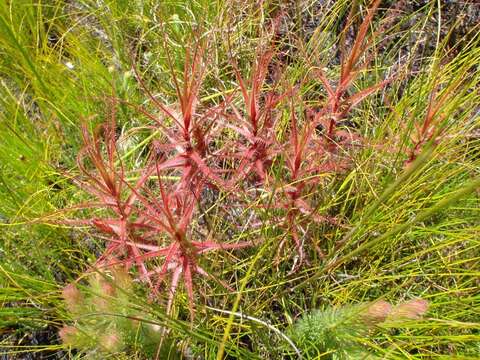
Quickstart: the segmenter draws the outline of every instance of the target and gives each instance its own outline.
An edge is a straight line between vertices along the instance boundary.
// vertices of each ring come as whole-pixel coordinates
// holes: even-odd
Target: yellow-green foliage
[[[133,286],[132,280],[126,272],[116,269],[111,274],[97,273],[90,275],[89,284],[82,292],[73,283],[65,287],[62,293],[66,308],[72,318],[72,325],[64,326],[60,331],[60,336],[64,344],[68,345],[86,354],[91,358],[103,359],[107,354],[114,354],[118,356],[127,351],[131,354],[136,354],[140,357],[151,358],[158,356],[162,358],[175,359],[179,357],[180,352],[168,338],[168,331],[158,325],[146,314],[139,309],[132,308],[129,300]]]
[[[381,359],[380,355],[375,354],[372,350],[364,345],[365,340],[374,335],[377,330],[385,323],[390,327],[401,325],[401,321],[418,319],[428,310],[428,302],[421,299],[417,299],[401,303],[394,307],[386,301],[378,301],[365,304],[349,305],[338,308],[329,308],[314,311],[305,315],[290,328],[290,335],[308,358],[336,359],[340,360],[355,359]]]

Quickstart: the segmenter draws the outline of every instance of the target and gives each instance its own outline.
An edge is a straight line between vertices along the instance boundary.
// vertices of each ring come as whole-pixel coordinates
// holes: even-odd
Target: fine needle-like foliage
[[[362,341],[367,337],[372,337],[382,324],[389,324],[390,328],[402,326],[402,322],[414,319],[420,319],[428,309],[428,302],[421,299],[415,299],[399,304],[394,307],[386,301],[380,300],[365,304],[359,304],[352,306],[346,306],[337,309],[333,308],[318,310],[305,315],[294,324],[289,331],[291,336],[302,349],[304,354],[311,358],[322,357],[326,359],[381,359],[381,356],[362,345]]]
[[[72,317],[73,325],[65,325],[59,332],[59,336],[64,344],[80,350],[90,358],[101,359],[113,355],[118,355],[130,347],[135,352],[149,358],[160,357],[158,358],[178,359],[182,358],[181,352],[166,335],[166,331],[155,322],[148,313],[143,312],[139,309],[132,308],[129,299],[134,288],[131,277],[124,270],[117,268],[112,271],[112,278],[103,273],[94,273],[90,275],[89,286],[81,290],[73,283],[63,289],[62,295],[68,315]]]

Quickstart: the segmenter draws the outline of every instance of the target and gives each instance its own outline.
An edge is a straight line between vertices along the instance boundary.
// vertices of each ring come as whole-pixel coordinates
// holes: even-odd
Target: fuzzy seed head
[[[100,343],[107,351],[112,352],[118,351],[120,347],[120,336],[115,332],[111,332],[113,333],[103,335],[100,339]]]
[[[63,344],[73,346],[76,342],[76,338],[78,334],[78,330],[75,327],[71,326],[65,326],[59,330],[59,336],[61,339]]]
[[[386,301],[380,300],[381,301],[376,301],[370,304],[366,309],[361,315],[363,319],[367,322],[372,323],[379,323],[385,320],[392,310],[392,305]]]
[[[115,294],[115,289],[113,285],[108,282],[104,281],[102,281],[100,285],[102,294],[108,297],[114,296]]]
[[[83,296],[82,294],[74,284],[69,284],[64,288],[62,292],[62,296],[66,304],[67,308],[70,312],[76,312],[83,302]]]
[[[414,299],[401,304],[394,308],[390,315],[392,319],[413,319],[411,320],[419,319],[427,312],[429,304],[428,301],[421,299]]]

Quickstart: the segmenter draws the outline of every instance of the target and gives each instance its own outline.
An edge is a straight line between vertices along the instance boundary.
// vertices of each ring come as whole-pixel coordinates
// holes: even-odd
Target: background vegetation
[[[7,0],[0,2],[0,351],[3,358],[218,358],[297,358],[299,351],[304,358],[475,359],[480,357],[479,231],[480,144],[479,71],[479,6],[469,2],[418,1],[380,2],[375,17],[368,1],[237,1]],[[217,279],[193,274],[193,296],[186,276],[171,295],[171,280],[162,283],[154,297],[133,266],[130,275],[100,271],[96,262],[108,245],[108,236],[94,219],[109,219],[109,206],[85,206],[94,198],[77,163],[77,155],[86,153],[85,134],[94,134],[96,125],[108,123],[115,108],[115,126],[104,131],[106,140],[118,138],[116,156],[126,170],[122,184],[133,184],[154,154],[166,140],[159,123],[173,129],[175,125],[158,103],[179,111],[176,89],[198,84],[198,113],[216,107],[235,118],[252,121],[251,90],[263,71],[266,79],[258,84],[257,112],[274,116],[276,126],[261,135],[273,150],[263,174],[253,165],[245,172],[220,172],[240,167],[229,150],[251,162],[254,156],[247,147],[259,143],[233,127],[241,125],[232,121],[208,145],[227,161],[208,165],[232,186],[205,186],[188,224],[191,241],[208,238],[224,244],[227,249],[205,253],[198,259],[203,269]],[[386,316],[357,330],[371,303],[380,300],[399,305],[420,298],[428,301],[428,309],[398,319]],[[158,177],[172,192],[175,184],[192,185],[183,164],[163,174],[148,173],[152,197],[159,197]],[[295,179],[286,160],[297,155],[292,124],[295,117],[298,134],[321,148],[305,148],[304,168]],[[319,340],[303,338],[304,325],[310,320],[332,330]],[[311,208],[291,202],[291,189],[300,190]],[[193,62],[204,68],[201,86],[193,71],[183,75]],[[198,166],[204,182],[212,185],[217,177]],[[317,114],[339,114],[331,134],[329,122]],[[283,96],[278,104],[268,108],[268,92]],[[147,199],[138,206],[144,213],[150,203]],[[335,91],[344,86],[343,94],[331,94],[329,84]],[[69,292],[64,288],[74,281],[77,288]],[[356,56],[349,73],[344,67]],[[97,334],[114,334],[118,337],[102,338]],[[233,249],[246,241],[252,246]],[[261,67],[267,53],[272,59]],[[201,48],[201,61],[193,56]]]

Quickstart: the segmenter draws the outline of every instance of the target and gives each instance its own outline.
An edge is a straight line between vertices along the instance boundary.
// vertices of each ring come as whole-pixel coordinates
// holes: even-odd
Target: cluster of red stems
[[[118,150],[115,116],[115,100],[108,120],[92,134],[83,126],[83,147],[77,160],[81,175],[74,180],[84,190],[98,200],[84,206],[108,209],[110,216],[81,221],[82,225],[91,225],[105,235],[106,247],[95,266],[101,268],[121,265],[130,270],[135,269],[140,280],[149,285],[153,296],[158,296],[164,286],[165,278],[169,277],[167,312],[170,312],[175,292],[182,279],[189,299],[191,316],[193,317],[194,276],[215,277],[199,265],[199,257],[205,253],[222,249],[236,249],[252,246],[251,242],[224,243],[210,235],[206,239],[194,240],[191,231],[191,225],[199,210],[198,206],[206,188],[222,191],[233,201],[247,204],[258,192],[248,191],[247,186],[270,192],[275,198],[266,205],[282,215],[278,223],[289,235],[285,238],[294,244],[300,263],[304,260],[303,229],[306,222],[336,222],[335,218],[320,215],[309,195],[319,183],[319,174],[343,170],[349,163],[343,155],[346,148],[363,143],[361,137],[339,127],[339,123],[360,101],[387,85],[388,79],[358,92],[353,92],[352,84],[369,63],[370,42],[366,36],[374,14],[379,4],[377,0],[369,10],[359,29],[350,51],[343,54],[339,79],[334,82],[329,80],[323,70],[317,67],[311,70],[311,80],[321,83],[326,93],[321,109],[310,109],[305,116],[299,115],[293,99],[300,97],[294,85],[281,92],[279,84],[265,84],[275,53],[271,47],[258,50],[257,60],[251,67],[249,79],[245,78],[232,60],[232,64],[240,89],[219,104],[200,104],[199,93],[205,73],[204,46],[197,44],[193,51],[187,52],[182,80],[171,73],[176,86],[177,102],[173,107],[160,102],[146,88],[137,72],[137,80],[162,115],[155,115],[141,107],[134,107],[153,121],[152,129],[161,133],[160,139],[152,143],[150,156],[142,168],[136,170],[136,182],[128,180]],[[289,116],[289,127],[286,136],[280,136],[278,130],[282,112],[281,105]],[[270,170],[274,161],[283,165],[281,177],[272,178]],[[242,106],[235,105],[233,100],[241,98]]]

